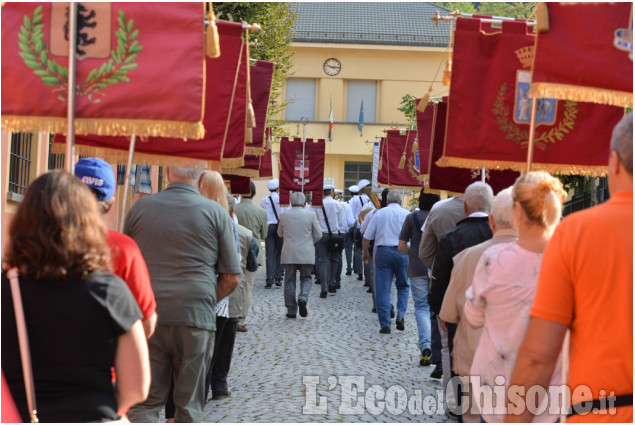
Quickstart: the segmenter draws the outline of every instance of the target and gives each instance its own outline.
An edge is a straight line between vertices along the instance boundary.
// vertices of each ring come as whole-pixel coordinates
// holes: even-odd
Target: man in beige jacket
[[[457,400],[468,401],[466,405],[458,404],[463,414],[463,422],[480,422],[479,415],[470,413],[471,399],[471,390],[467,398],[470,370],[475,351],[478,345],[482,329],[473,329],[463,317],[466,290],[471,286],[475,268],[483,252],[495,244],[511,242],[517,239],[517,234],[513,227],[513,201],[510,187],[499,193],[494,200],[489,217],[490,226],[493,234],[493,238],[462,251],[452,258],[454,265],[449,286],[444,296],[440,314],[440,326],[445,329],[445,322],[458,324],[454,340],[454,346],[451,354],[453,361],[453,371],[461,378],[463,389],[463,397],[457,397]]]
[[[277,233],[279,237],[283,238],[283,244],[281,254],[281,263],[284,268],[284,297],[287,310],[287,318],[295,319],[298,307],[301,316],[306,318],[308,297],[312,284],[311,271],[315,262],[315,252],[314,245],[323,235],[315,212],[304,209],[306,197],[300,192],[294,192],[290,198],[292,208],[281,214]],[[300,271],[300,280],[301,286],[300,293],[296,302],[296,271]]]

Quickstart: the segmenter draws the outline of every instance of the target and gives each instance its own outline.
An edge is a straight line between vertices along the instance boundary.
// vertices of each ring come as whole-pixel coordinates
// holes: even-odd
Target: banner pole
[[[481,172],[482,178],[482,182],[486,182],[486,178],[485,174],[486,172],[486,168],[484,167],[482,167]]]
[[[119,232],[123,232],[124,221],[126,212],[127,202],[127,195],[131,173],[132,162],[134,153],[136,138],[136,133],[133,133],[130,140],[130,145],[129,149],[128,162],[126,168],[126,172],[124,182],[124,186],[122,206],[121,210],[119,226]],[[138,179],[141,177],[137,174],[136,177]]]
[[[305,157],[306,135],[306,126],[309,120],[307,117],[302,117],[301,122],[303,126],[302,149],[302,158],[300,171],[301,175],[301,180],[302,184],[301,185],[302,189],[301,190],[304,195],[304,188],[305,180],[304,173]]]
[[[75,66],[76,62],[75,58],[76,44],[76,30],[77,8],[76,2],[69,2],[69,55],[68,64],[69,68],[68,73],[67,115],[66,159],[65,170],[74,175],[74,127],[75,105],[75,79],[76,75]]]
[[[526,165],[525,174],[529,173],[531,171],[531,167],[533,159],[533,155],[535,134],[536,109],[537,107],[537,99],[534,97],[532,101],[529,132],[528,148]]]

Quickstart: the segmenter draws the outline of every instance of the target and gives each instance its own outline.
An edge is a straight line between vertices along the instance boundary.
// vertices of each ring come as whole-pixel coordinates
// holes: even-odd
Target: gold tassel
[[[247,127],[250,128],[255,128],[257,125],[255,116],[255,112],[250,98],[247,113]]]
[[[404,169],[405,165],[406,156],[406,152],[404,151],[401,158],[400,163],[399,161],[398,168],[400,169]]]
[[[549,31],[549,20],[548,7],[545,2],[539,2],[536,7],[536,15],[537,19],[536,30],[538,32],[545,32]]]
[[[412,153],[414,154],[418,152],[418,150],[419,150],[417,137],[415,137],[412,147]]]
[[[207,57],[214,58],[218,58],[220,54],[219,36],[217,27],[215,23],[216,18],[212,7],[212,3],[208,1],[209,12],[207,17],[210,22],[207,27],[205,41],[205,52]]]
[[[428,105],[429,98],[432,91],[432,85],[430,85],[426,94],[423,95],[422,98],[418,104],[416,108],[418,112],[424,112]]]
[[[452,59],[448,58],[447,62],[446,63],[446,69],[444,70],[442,82],[443,85],[450,86],[451,81],[452,65]]]
[[[381,157],[380,156],[378,167],[379,170],[382,170],[383,166],[383,162]]]

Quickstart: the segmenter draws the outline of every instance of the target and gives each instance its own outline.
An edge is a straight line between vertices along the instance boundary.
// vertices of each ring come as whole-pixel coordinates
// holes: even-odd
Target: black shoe
[[[372,291],[373,293],[372,288],[369,287],[367,291],[367,293],[372,293]]]
[[[372,313],[376,313],[377,311],[375,307],[372,308]]]
[[[429,376],[430,378],[437,379],[441,379],[443,375],[443,371],[441,363],[438,363],[435,368],[431,373]]]
[[[326,291],[322,291],[320,294],[320,298],[327,298],[327,293]]]
[[[299,313],[301,317],[306,317],[308,313],[307,310],[306,306],[306,302],[307,301],[301,300],[298,301]]]
[[[361,281],[362,279],[363,281],[363,277],[360,275],[358,275],[357,280]]]
[[[395,318],[395,314],[394,307],[391,303],[390,310],[390,314],[391,318]]]
[[[368,283],[364,283],[364,285],[362,286],[366,287],[370,287],[370,284]]]
[[[405,329],[405,322],[404,318],[397,318],[396,322],[396,326],[397,330],[404,331]]]
[[[351,276],[352,275],[352,271],[348,271],[345,273],[347,276]]]
[[[337,284],[335,287],[335,289],[341,289],[341,284]]]
[[[282,285],[282,282],[277,280],[276,279],[275,284],[278,288],[279,287]]]
[[[383,334],[390,334],[391,332],[391,328],[389,327],[382,327],[379,332]]]
[[[431,364],[430,361],[431,355],[432,353],[430,348],[429,347],[425,347],[421,352],[420,366],[427,366]]]
[[[286,316],[287,318],[294,319],[296,318],[296,314],[287,313]]]
[[[317,285],[321,285],[321,283],[319,279],[316,279],[314,283]]]
[[[268,284],[266,284],[265,289],[270,289],[272,288],[272,284],[270,283]]]
[[[224,399],[230,397],[231,397],[231,391],[227,389],[218,389],[214,390],[214,388],[212,391],[212,395],[211,399],[213,400]]]
[[[329,287],[328,290],[329,293],[336,293],[337,291],[336,287]]]

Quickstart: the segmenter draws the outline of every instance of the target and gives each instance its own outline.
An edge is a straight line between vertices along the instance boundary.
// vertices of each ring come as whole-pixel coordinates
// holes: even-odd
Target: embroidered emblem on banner
[[[633,26],[632,5],[631,7],[631,14],[630,19],[629,28],[620,28],[615,31],[614,43],[614,47],[620,50],[625,51],[629,53],[629,58],[632,62],[633,58]]]
[[[98,96],[105,96],[104,91],[108,86],[122,82],[130,82],[127,72],[137,68],[137,54],[144,49],[138,42],[139,30],[134,28],[133,19],[126,21],[125,12],[118,10],[118,28],[115,33],[117,40],[116,50],[112,49],[111,42],[112,30],[111,3],[77,3],[77,36],[76,59],[80,61],[88,58],[105,59],[101,66],[89,72],[84,82],[76,85],[75,96],[85,96],[92,104],[101,102]],[[44,29],[42,6],[38,6],[30,17],[26,14],[18,36],[19,54],[28,68],[41,79],[45,85],[54,87],[52,93],[57,95],[58,100],[65,102],[68,84],[68,68],[59,64],[54,57],[68,57],[69,23],[68,16],[70,7],[65,3],[52,3],[50,22],[50,50],[44,40]]]
[[[492,111],[496,117],[500,129],[505,135],[506,140],[511,140],[523,147],[528,144],[528,129],[521,130],[516,124],[530,124],[531,118],[531,99],[528,95],[531,79],[531,72],[527,70],[518,70],[516,74],[513,114],[509,113],[511,108],[504,103],[507,95],[507,83],[502,83],[497,97],[493,105]],[[551,98],[537,99],[536,112],[536,128],[542,125],[551,127],[550,129],[536,135],[534,142],[538,148],[545,149],[548,143],[555,143],[560,140],[573,129],[578,110],[576,102],[564,101],[565,110],[563,119],[556,123],[558,108],[558,100]],[[534,51],[534,46],[528,46],[514,51],[523,68],[531,67]],[[512,120],[508,119],[511,114]]]
[[[408,158],[408,169],[412,177],[416,179],[419,177],[420,173],[420,161],[419,152],[417,149],[413,155]]]
[[[305,152],[304,159],[301,151],[296,151],[296,157],[294,163],[294,177],[293,181],[300,186],[307,185],[310,181],[308,177],[309,175],[309,160],[308,153]]]
[[[482,178],[481,174],[482,174],[483,169],[479,168],[472,168],[474,169],[470,169],[471,173],[471,177],[474,181],[475,180],[479,178]],[[485,169],[485,181],[489,180],[490,176],[489,169]]]

